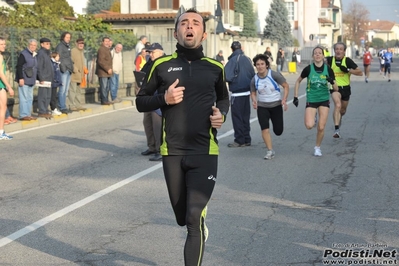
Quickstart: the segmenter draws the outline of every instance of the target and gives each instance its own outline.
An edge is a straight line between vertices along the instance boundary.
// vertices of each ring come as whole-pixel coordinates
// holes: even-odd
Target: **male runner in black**
[[[221,127],[229,108],[229,97],[224,76],[223,66],[220,62],[204,56],[202,42],[207,36],[204,19],[195,9],[189,9],[176,20],[174,36],[178,42],[176,52],[171,55],[158,58],[147,75],[141,90],[137,95],[136,104],[138,111],[146,112],[161,108],[162,112],[162,137],[160,151],[162,156],[164,173],[170,199],[179,226],[187,226],[187,237],[184,250],[185,266],[201,266],[207,232],[205,224],[207,205],[213,191],[217,175],[217,168],[219,149],[216,137],[217,129]]]

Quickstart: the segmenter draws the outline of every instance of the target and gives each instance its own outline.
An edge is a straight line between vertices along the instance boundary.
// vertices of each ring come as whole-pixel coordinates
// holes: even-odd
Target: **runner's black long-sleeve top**
[[[147,75],[141,89],[136,98],[136,107],[139,112],[148,112],[156,109],[161,108],[163,117],[162,122],[162,134],[161,147],[160,151],[162,155],[191,155],[208,154],[215,155],[219,154],[218,143],[216,138],[217,130],[211,126],[210,117],[213,113],[212,108],[216,102],[216,107],[219,108],[222,114],[226,115],[229,108],[229,98],[224,75],[224,69],[222,64],[213,59],[204,56],[202,52],[202,47],[190,50],[182,47],[178,44],[177,46],[178,50],[171,55],[158,58],[154,63],[150,71]],[[175,105],[167,105],[164,98],[165,91],[176,79],[180,79],[178,86],[185,86],[183,101]]]

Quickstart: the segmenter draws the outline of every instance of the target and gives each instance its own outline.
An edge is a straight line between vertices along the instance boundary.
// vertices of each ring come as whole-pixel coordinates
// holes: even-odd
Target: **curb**
[[[13,124],[5,125],[4,128],[7,133],[9,133],[21,130],[45,126],[52,124],[56,124],[68,120],[75,120],[82,117],[89,116],[95,114],[106,113],[112,111],[126,108],[130,107],[135,106],[135,97],[131,97],[127,98],[123,98],[121,102],[110,105],[109,106],[97,104],[85,104],[84,107],[88,109],[81,111],[73,112],[69,114],[62,114],[57,116],[53,116],[51,120],[43,118],[37,118],[37,120],[25,121],[19,121]]]

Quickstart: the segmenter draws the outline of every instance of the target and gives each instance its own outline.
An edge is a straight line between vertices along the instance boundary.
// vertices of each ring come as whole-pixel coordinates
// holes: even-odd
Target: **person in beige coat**
[[[110,80],[110,90],[112,102],[116,103],[121,102],[121,99],[117,97],[118,95],[119,80],[119,76],[122,72],[123,63],[122,58],[122,51],[123,47],[122,44],[118,43],[115,47],[111,52],[111,53],[113,60],[112,66],[113,68],[113,74]]]
[[[99,87],[100,93],[100,97],[101,105],[110,105],[113,103],[109,101],[109,91],[110,79],[113,73],[112,66],[112,57],[111,52],[109,48],[110,39],[107,37],[103,37],[102,44],[98,50],[97,55],[97,59],[96,74],[99,79],[100,89]]]
[[[71,81],[69,90],[68,97],[70,104],[70,111],[87,110],[82,105],[80,99],[81,90],[79,86],[84,76],[84,68],[85,64],[84,51],[84,39],[79,37],[76,41],[76,47],[71,50],[71,56],[73,64],[73,72],[71,75]]]

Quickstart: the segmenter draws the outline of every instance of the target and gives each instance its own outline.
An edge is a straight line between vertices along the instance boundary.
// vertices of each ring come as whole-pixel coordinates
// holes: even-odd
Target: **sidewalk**
[[[102,105],[98,103],[85,104],[84,107],[88,109],[84,111],[79,111],[73,112],[69,114],[64,114],[56,116],[49,120],[44,118],[38,118],[37,120],[25,121],[19,121],[13,124],[5,125],[4,128],[7,133],[10,133],[21,130],[26,129],[44,126],[46,125],[59,123],[59,122],[67,120],[73,120],[78,118],[95,114],[105,113],[108,112],[133,106],[135,105],[135,97],[126,97],[122,98],[122,102],[113,104],[108,106],[109,105]]]
[[[78,118],[95,114],[105,113],[111,111],[125,108],[135,106],[135,97],[133,96],[122,97],[122,102],[107,106],[108,105],[100,105],[100,103],[88,103],[83,106],[88,109],[84,111],[73,112],[69,114],[64,114],[57,116],[53,116],[53,118],[49,120],[44,118],[38,118],[37,120],[25,121],[19,121],[13,124],[5,125],[4,128],[7,133],[11,133],[16,131],[44,126],[51,124],[55,124],[67,120],[73,120]],[[301,69],[297,69],[297,73],[282,72],[282,74],[286,79],[290,86],[290,94],[289,99],[291,99],[293,94],[294,85],[296,80],[300,74]]]

